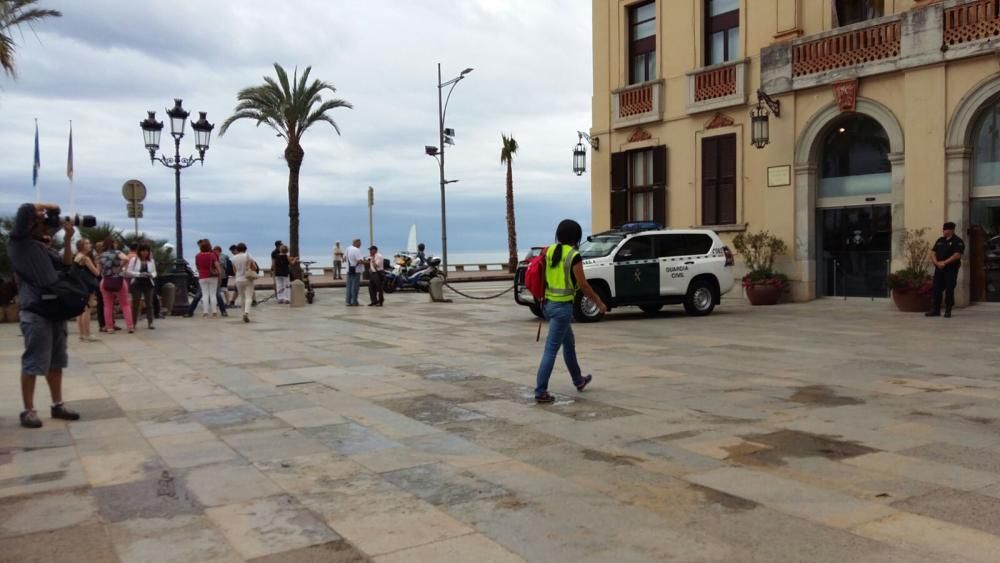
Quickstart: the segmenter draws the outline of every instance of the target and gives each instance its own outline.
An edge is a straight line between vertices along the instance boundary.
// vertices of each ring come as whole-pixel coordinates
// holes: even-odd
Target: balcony
[[[615,90],[612,93],[612,122],[614,129],[623,128],[662,120],[662,81],[650,81]]]
[[[749,64],[749,58],[710,66],[688,73],[688,96],[687,109],[688,113],[696,113],[716,110],[728,107],[745,105],[747,101],[747,71]]]
[[[763,90],[771,95],[825,85],[851,79],[882,74],[969,57],[994,53],[1000,42],[1000,0],[946,0],[928,6],[912,9],[903,13],[858,23],[767,47],[761,52],[761,82]]]

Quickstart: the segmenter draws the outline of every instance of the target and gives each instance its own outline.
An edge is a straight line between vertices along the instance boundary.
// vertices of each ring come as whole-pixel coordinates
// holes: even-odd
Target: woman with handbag
[[[109,237],[104,244],[104,251],[99,257],[102,279],[100,288],[103,297],[105,317],[105,329],[109,334],[114,332],[114,305],[116,299],[125,319],[127,328],[129,333],[134,333],[134,323],[128,297],[128,288],[122,273],[123,266],[128,257],[117,249],[117,242],[113,237]]]
[[[92,245],[88,239],[79,239],[76,244],[77,253],[74,257],[74,266],[83,272],[90,283],[93,291],[83,312],[78,318],[79,337],[82,342],[96,342],[100,340],[91,334],[90,328],[92,309],[96,302],[96,297],[99,293],[99,287],[100,271],[91,257]]]
[[[200,289],[203,297],[202,305],[203,309],[203,317],[215,317],[219,314],[216,309],[218,305],[217,300],[218,286],[221,273],[221,268],[218,256],[213,251],[211,243],[204,239],[199,242],[200,251],[195,258],[195,264],[198,272]]]
[[[254,259],[248,254],[246,245],[241,242],[236,245],[236,254],[232,259],[241,307],[243,311],[243,321],[249,324],[250,320],[249,314],[253,302],[255,282],[258,276],[259,267]]]
[[[153,330],[154,306],[154,290],[156,274],[156,266],[151,254],[151,249],[148,243],[141,243],[137,249],[136,256],[130,259],[124,273],[129,280],[129,286],[132,297],[131,312],[133,319],[138,320],[139,316],[139,304],[141,298],[144,302],[148,329]]]

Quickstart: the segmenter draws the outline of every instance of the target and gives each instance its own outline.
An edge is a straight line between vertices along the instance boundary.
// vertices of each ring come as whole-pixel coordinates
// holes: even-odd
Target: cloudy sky
[[[436,62],[442,63],[445,80],[469,66],[476,70],[454,90],[446,125],[457,130],[456,146],[447,150],[447,176],[461,181],[448,187],[449,262],[464,255],[506,250],[504,168],[499,164],[500,132],[513,133],[521,146],[514,169],[519,245],[547,243],[559,218],[574,217],[589,229],[589,178],[572,175],[570,158],[577,131],[589,128],[591,88],[590,3],[577,0],[232,0],[157,2],[150,0],[40,0],[43,7],[61,10],[64,17],[42,22],[19,38],[17,80],[0,75],[0,213],[11,213],[20,202],[35,199],[31,182],[34,118],[38,118],[41,143],[40,185],[43,199],[68,206],[70,184],[65,174],[69,121],[73,121],[77,209],[131,229],[120,187],[130,177],[143,181],[150,191],[140,229],[173,241],[173,171],[149,164],[138,123],[149,109],[162,113],[179,96],[190,111],[207,111],[210,121],[220,124],[233,110],[236,92],[273,73],[273,61],[290,68],[312,66],[312,76],[331,82],[355,108],[333,111],[343,136],[322,124],[304,136],[305,158],[301,176],[302,255],[325,257],[333,241],[367,236],[366,187],[376,187],[375,241],[385,249],[403,249],[411,223],[434,254],[440,253],[440,201],[437,164],[422,151],[437,138]],[[287,176],[282,139],[250,122],[237,122],[223,138],[215,135],[205,163],[182,172],[182,205],[188,256],[199,237],[226,244],[244,239],[252,249],[269,250],[274,239],[287,239]],[[194,152],[190,133],[182,142],[182,151]]]

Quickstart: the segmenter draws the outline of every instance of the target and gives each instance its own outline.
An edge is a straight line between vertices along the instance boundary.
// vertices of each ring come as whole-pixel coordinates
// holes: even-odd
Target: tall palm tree
[[[12,77],[16,76],[14,59],[16,43],[12,35],[16,29],[20,33],[22,25],[28,25],[48,17],[60,17],[61,13],[55,10],[43,9],[34,7],[38,0],[0,0],[0,64],[5,74]]]
[[[284,155],[289,171],[288,189],[289,211],[289,241],[290,253],[294,256],[299,256],[299,175],[304,156],[301,140],[304,133],[314,124],[325,121],[340,135],[339,125],[326,113],[337,108],[353,108],[352,104],[342,99],[321,99],[323,91],[337,92],[332,84],[319,80],[307,81],[312,67],[307,67],[300,78],[295,70],[291,83],[284,68],[277,63],[273,63],[278,80],[268,76],[263,77],[264,84],[245,88],[237,94],[238,103],[233,114],[221,125],[220,136],[224,134],[233,123],[241,119],[255,120],[257,127],[264,123],[287,141]]]
[[[509,252],[508,267],[510,272],[515,272],[518,263],[514,207],[512,167],[512,161],[518,149],[518,143],[513,137],[502,134],[502,148],[500,158],[501,164],[506,164],[506,204],[508,247]]]

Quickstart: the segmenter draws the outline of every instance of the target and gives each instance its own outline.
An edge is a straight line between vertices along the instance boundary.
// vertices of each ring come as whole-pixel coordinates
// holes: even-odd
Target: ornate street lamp
[[[599,138],[593,138],[588,134],[578,131],[578,142],[573,151],[573,171],[577,176],[581,176],[586,170],[586,150],[583,144],[583,140],[586,139],[595,152],[599,147]]]
[[[165,155],[156,156],[159,146],[160,138],[164,124],[155,120],[155,111],[149,111],[146,119],[140,122],[146,150],[149,152],[151,163],[159,162],[164,166],[175,171],[175,214],[176,258],[173,270],[163,278],[169,278],[174,283],[176,295],[173,314],[186,313],[188,305],[189,267],[183,256],[184,248],[182,236],[182,217],[181,210],[180,177],[181,170],[190,167],[196,162],[203,163],[214,125],[208,122],[206,112],[199,112],[200,117],[198,121],[192,123],[192,128],[195,132],[195,147],[199,154],[197,158],[193,156],[181,157],[180,150],[180,142],[185,133],[186,121],[190,113],[182,107],[182,99],[174,99],[175,106],[165,111],[170,120],[170,132],[175,144],[175,153],[173,157]]]
[[[750,111],[751,121],[751,144],[757,148],[762,149],[770,142],[769,135],[769,110],[776,117],[780,117],[780,102],[773,99],[761,90],[757,91],[758,100],[757,105]]]

